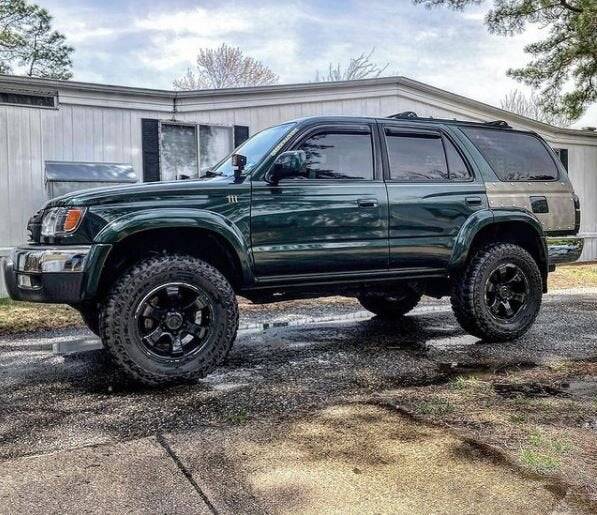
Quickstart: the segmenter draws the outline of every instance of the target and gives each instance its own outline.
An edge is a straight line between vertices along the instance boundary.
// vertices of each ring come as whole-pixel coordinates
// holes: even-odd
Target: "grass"
[[[593,287],[597,286],[597,264],[585,264],[581,265],[562,266],[557,268],[555,272],[549,274],[549,288],[552,289],[578,288],[585,287]]]
[[[241,425],[247,422],[249,418],[249,414],[248,411],[242,408],[240,408],[235,411],[228,413],[225,418],[227,422],[236,425]]]
[[[477,392],[487,391],[491,390],[491,385],[489,382],[481,380],[475,376],[471,376],[467,377],[463,376],[459,376],[452,380],[449,385],[451,389],[460,391]]]
[[[22,302],[18,302],[7,299],[0,299],[0,336],[5,335],[78,326],[82,326],[83,322],[78,312],[74,309],[65,305],[56,305]]]
[[[435,416],[448,414],[455,411],[455,406],[451,404],[448,400],[439,397],[436,397],[420,402],[415,405],[415,410],[418,414],[427,415],[435,415]]]
[[[534,449],[521,447],[519,458],[522,464],[539,473],[546,473],[553,472],[559,469],[560,465],[560,461],[555,457],[539,452]]]
[[[559,469],[561,465],[560,458],[566,454],[573,448],[569,441],[551,437],[539,428],[535,428],[529,435],[525,444],[521,446],[519,456],[521,463],[535,471],[543,473],[553,472]]]

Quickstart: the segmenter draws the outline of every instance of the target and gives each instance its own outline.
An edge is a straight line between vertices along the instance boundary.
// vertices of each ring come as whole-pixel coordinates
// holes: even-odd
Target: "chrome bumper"
[[[13,249],[9,258],[14,264],[15,271],[25,273],[52,273],[75,272],[83,272],[87,256],[92,246],[88,245],[87,246],[59,247],[25,247]]]
[[[80,300],[82,283],[84,278],[87,259],[92,247],[88,246],[74,246],[50,247],[33,245],[13,249],[9,257],[4,259],[3,268],[5,282],[9,295],[16,300],[24,300],[40,302],[51,302],[76,303]]]
[[[554,265],[568,263],[576,261],[580,258],[584,245],[584,239],[579,237],[573,236],[575,237],[547,237],[546,241],[548,253],[549,264]]]

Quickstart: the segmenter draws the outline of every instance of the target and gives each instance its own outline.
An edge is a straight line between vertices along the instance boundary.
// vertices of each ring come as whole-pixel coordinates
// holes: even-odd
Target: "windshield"
[[[287,123],[266,129],[254,135],[234,151],[235,154],[241,154],[247,158],[247,162],[243,173],[250,173],[274,147],[282,138],[286,136],[295,125],[294,123]],[[232,176],[234,172],[231,162],[231,156],[228,156],[213,167],[206,175],[217,175]]]

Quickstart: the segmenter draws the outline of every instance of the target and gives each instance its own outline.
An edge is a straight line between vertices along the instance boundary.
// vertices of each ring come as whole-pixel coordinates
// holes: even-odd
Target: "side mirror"
[[[234,170],[234,175],[237,180],[240,178],[243,171],[246,165],[247,161],[246,155],[238,154],[232,154],[231,159],[231,163]]]
[[[280,180],[291,177],[296,177],[304,174],[306,170],[307,160],[306,152],[301,150],[297,150],[295,151],[287,151],[278,155],[266,177],[266,180],[272,184],[277,184]]]

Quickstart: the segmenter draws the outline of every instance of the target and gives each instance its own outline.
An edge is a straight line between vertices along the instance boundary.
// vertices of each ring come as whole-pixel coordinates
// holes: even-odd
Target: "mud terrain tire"
[[[455,278],[451,299],[452,309],[459,323],[465,331],[483,340],[490,342],[508,341],[516,339],[528,331],[534,322],[540,310],[543,288],[541,273],[535,260],[527,251],[518,245],[507,243],[494,243],[481,248],[474,256],[462,274]],[[520,302],[518,309],[514,309],[514,297],[522,295],[525,300]],[[498,279],[497,285],[489,284]]]
[[[110,290],[101,313],[100,330],[103,343],[118,365],[133,379],[145,384],[152,385],[194,380],[204,377],[225,360],[236,337],[238,326],[238,308],[235,294],[229,282],[216,268],[197,258],[184,255],[162,255],[143,260],[122,274]],[[146,300],[156,291],[167,288],[164,303],[170,302],[170,289],[182,284],[188,289],[192,288],[201,293],[202,300],[199,305],[205,304],[209,310],[209,326],[196,333],[207,335],[199,340],[193,352],[174,354],[173,345],[171,354],[156,354],[148,343],[147,336],[143,337],[144,326],[138,319],[143,316],[139,310],[155,300]],[[173,317],[167,320],[167,331],[178,324],[179,320]],[[163,312],[174,309],[170,307],[159,310]],[[183,334],[182,329],[178,328],[174,333]],[[180,307],[181,314],[187,308]]]

